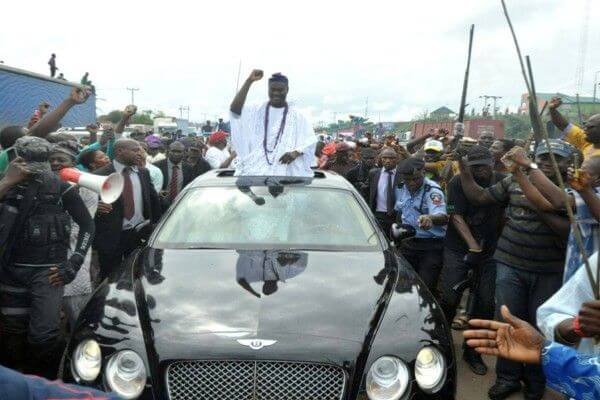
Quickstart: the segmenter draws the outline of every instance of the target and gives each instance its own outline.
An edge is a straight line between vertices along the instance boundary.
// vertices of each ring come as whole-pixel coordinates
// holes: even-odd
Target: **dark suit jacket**
[[[373,168],[369,173],[369,195],[368,202],[371,209],[375,214],[376,211],[376,202],[377,198],[378,184],[382,170],[382,168]],[[400,175],[397,170],[394,179],[394,188],[396,188],[398,185]],[[394,189],[393,196],[395,202],[396,200],[396,193]]]
[[[112,211],[107,214],[98,214],[95,216],[96,234],[94,241],[94,247],[100,251],[112,251],[117,248],[119,244],[123,221],[123,202],[121,195],[112,205]],[[142,190],[143,206],[143,212],[144,218],[150,220],[152,226],[157,223],[161,215],[161,209],[158,196],[152,184],[148,170],[144,168],[139,168],[139,176]],[[108,176],[116,171],[112,163],[93,172],[97,175]]]
[[[170,183],[169,178],[170,175],[168,169],[168,159],[164,159],[153,164],[160,169],[163,175],[163,183],[162,190],[168,190],[169,184]],[[189,166],[183,163],[183,160],[180,165],[183,176],[183,180],[182,189],[192,181],[195,177],[193,169]]]

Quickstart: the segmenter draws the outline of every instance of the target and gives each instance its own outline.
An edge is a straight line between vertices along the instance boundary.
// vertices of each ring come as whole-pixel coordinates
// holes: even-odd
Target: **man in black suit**
[[[179,142],[174,142],[169,145],[167,154],[167,158],[157,162],[155,164],[161,171],[163,175],[163,184],[161,192],[159,194],[162,205],[164,209],[168,208],[176,197],[186,185],[190,183],[196,176],[192,167],[183,162],[185,151],[185,147],[183,143]]]
[[[398,186],[399,174],[397,173],[398,155],[392,148],[385,148],[380,155],[380,159],[384,168],[378,168],[372,169],[369,173],[369,205],[386,236],[390,237],[391,227],[396,219],[396,212],[393,210],[396,202],[396,187]]]
[[[152,184],[149,172],[144,168],[138,167],[145,154],[137,141],[130,139],[119,139],[114,146],[115,158],[112,163],[95,171],[95,174],[105,176],[117,172],[123,175],[124,187],[121,196],[112,204],[99,203],[95,219],[96,227],[96,236],[94,242],[94,247],[98,253],[101,280],[109,276],[120,266],[122,261],[148,238],[154,225],[160,217],[161,210],[158,196]]]

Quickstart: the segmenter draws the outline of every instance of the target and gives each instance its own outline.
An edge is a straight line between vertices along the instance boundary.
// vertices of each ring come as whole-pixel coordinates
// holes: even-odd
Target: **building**
[[[571,121],[578,122],[584,121],[592,115],[600,113],[600,99],[591,97],[581,96],[579,97],[557,92],[558,93],[537,93],[538,105],[538,109],[540,112],[543,108],[545,103],[550,101],[554,97],[561,97],[563,104],[561,107],[561,113]],[[521,105],[519,109],[521,113],[529,113],[529,95],[526,93],[521,96]],[[579,114],[581,111],[581,121]]]
[[[443,106],[431,112],[429,116],[433,119],[438,120],[442,120],[453,119],[454,116],[456,116],[456,113],[445,106]]]
[[[27,126],[30,119],[40,102],[45,101],[49,103],[52,109],[58,106],[70,93],[74,86],[79,86],[79,83],[66,81],[0,64],[0,129],[6,126],[13,125]],[[63,127],[79,127],[96,122],[96,97],[93,93],[85,103],[72,108],[61,121]]]
[[[482,133],[492,133],[496,139],[504,138],[504,121],[489,119],[473,119],[464,122],[465,128],[465,136],[477,139]],[[452,134],[455,122],[454,120],[448,120],[436,122],[428,121],[416,122],[413,124],[412,133],[412,139],[426,135],[430,130],[444,128],[448,130]]]

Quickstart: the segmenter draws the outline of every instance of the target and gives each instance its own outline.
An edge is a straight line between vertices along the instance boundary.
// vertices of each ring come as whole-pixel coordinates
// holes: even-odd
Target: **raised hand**
[[[569,167],[568,170],[568,181],[570,186],[576,191],[580,192],[586,189],[592,189],[592,181],[590,175],[585,171]]]
[[[524,149],[518,146],[516,146],[513,148],[503,156],[502,161],[505,162],[505,160],[513,162],[520,166],[525,167],[529,166],[531,162]]]
[[[88,99],[91,94],[91,90],[89,88],[85,87],[73,87],[70,94],[69,99],[69,100],[75,104],[83,104]]]
[[[596,300],[583,303],[578,315],[580,327],[582,332],[584,333],[585,337],[596,337],[600,336],[600,301]]]
[[[503,305],[501,311],[503,317],[508,323],[504,323],[488,320],[470,320],[469,323],[473,328],[480,328],[466,330],[463,334],[467,341],[467,345],[473,348],[478,352],[482,354],[493,355],[514,361],[532,364],[539,364],[544,341],[544,337],[532,326],[526,322],[512,315],[507,307]]]
[[[124,112],[124,116],[128,118],[134,115],[137,111],[137,107],[134,105],[129,105],[125,108]]]
[[[562,99],[559,97],[553,97],[548,104],[548,107],[550,110],[557,109],[562,105]]]
[[[4,177],[6,179],[14,184],[17,184],[27,179],[32,176],[32,172],[23,158],[17,157],[11,162],[9,164]]]
[[[254,82],[258,81],[262,79],[264,75],[264,73],[262,70],[258,69],[254,69],[250,74],[247,81]]]

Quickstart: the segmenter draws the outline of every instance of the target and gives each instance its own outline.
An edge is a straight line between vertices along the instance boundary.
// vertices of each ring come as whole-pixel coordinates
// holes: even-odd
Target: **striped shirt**
[[[543,273],[551,273],[562,272],[564,267],[566,243],[549,227],[539,217],[534,207],[525,197],[518,183],[509,176],[486,190],[498,203],[507,204],[506,213],[507,221],[498,242],[494,258],[499,261],[509,266],[534,272]]]

